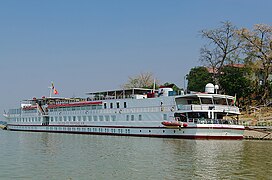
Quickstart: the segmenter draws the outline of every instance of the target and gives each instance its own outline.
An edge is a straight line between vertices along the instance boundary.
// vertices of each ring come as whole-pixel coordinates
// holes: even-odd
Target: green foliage
[[[213,82],[211,74],[208,71],[206,67],[196,67],[191,69],[187,77],[188,83],[188,88],[186,88],[190,91],[204,92],[204,91],[206,84],[211,83]]]
[[[236,95],[238,101],[242,96],[242,98],[245,102],[245,99],[250,98],[254,88],[252,87],[253,81],[248,78],[250,74],[250,70],[247,68],[240,68],[228,66],[225,66],[223,69],[222,74],[219,79],[220,84],[221,88],[226,94],[233,95],[233,96]]]

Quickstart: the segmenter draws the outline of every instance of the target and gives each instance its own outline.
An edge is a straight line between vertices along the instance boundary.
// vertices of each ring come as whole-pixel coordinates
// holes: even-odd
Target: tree
[[[222,70],[222,74],[219,79],[220,85],[224,93],[231,95],[236,95],[238,104],[239,106],[239,99],[242,98],[243,102],[242,106],[243,105],[248,104],[251,102],[251,95],[253,91],[252,82],[250,78],[250,69],[249,69],[245,67],[241,67],[225,66]]]
[[[144,73],[142,73],[134,77],[129,77],[128,82],[123,85],[122,84],[122,88],[126,89],[129,88],[148,88],[153,89],[154,83],[155,78],[152,73],[148,72]],[[159,83],[157,79],[156,78],[155,85],[156,83],[156,88],[158,87]]]
[[[263,104],[264,103],[265,103],[269,96],[271,90],[270,87],[269,75],[271,74],[272,70],[272,26],[267,25],[263,24],[256,24],[251,32],[249,29],[243,28],[237,31],[237,33],[240,37],[240,38],[243,42],[243,46],[244,52],[247,56],[247,61],[257,62],[258,60],[261,64],[259,70],[263,76],[261,85],[263,86],[263,94],[261,99]]]
[[[191,69],[187,77],[188,83],[188,90],[192,91],[203,92],[205,88],[206,84],[213,82],[212,76],[211,75],[208,71],[206,67],[196,67]]]
[[[216,84],[218,84],[218,79],[221,74],[222,69],[225,64],[234,63],[240,62],[239,61],[239,50],[241,42],[241,40],[238,36],[236,32],[237,28],[229,22],[227,20],[226,22],[222,22],[222,26],[216,29],[210,30],[202,30],[201,32],[202,38],[208,39],[209,43],[200,49],[200,61],[205,65],[212,68],[214,73],[213,74],[213,79]]]

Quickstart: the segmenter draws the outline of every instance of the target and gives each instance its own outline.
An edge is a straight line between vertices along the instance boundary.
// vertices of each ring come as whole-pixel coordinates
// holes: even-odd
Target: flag
[[[53,92],[55,95],[59,94],[56,88],[55,87],[53,82],[51,82],[51,88]]]
[[[57,90],[55,89],[54,88],[54,93],[55,95],[59,94]]]

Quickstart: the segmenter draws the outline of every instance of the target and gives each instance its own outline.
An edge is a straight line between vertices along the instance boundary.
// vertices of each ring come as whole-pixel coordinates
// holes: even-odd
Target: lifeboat
[[[161,124],[165,126],[167,128],[174,128],[187,127],[188,125],[188,124],[177,121],[163,121]]]

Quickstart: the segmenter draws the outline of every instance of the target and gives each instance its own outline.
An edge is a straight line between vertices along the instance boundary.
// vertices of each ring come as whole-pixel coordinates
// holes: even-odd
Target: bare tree
[[[134,77],[129,77],[128,82],[123,85],[122,84],[122,88],[126,89],[127,88],[153,88],[154,80],[155,78],[152,73],[148,72],[144,73],[142,73]],[[159,83],[157,79],[156,80],[156,85],[158,85],[158,83]]]
[[[216,29],[210,30],[202,30],[201,32],[202,38],[206,38],[209,42],[208,44],[201,48],[200,52],[201,56],[200,55],[200,60],[203,64],[212,68],[213,70],[213,78],[216,84],[217,82],[218,84],[218,75],[219,77],[222,71],[222,67],[227,63],[231,64],[236,63],[238,63],[239,59],[239,49],[241,44],[241,40],[239,39],[237,34],[236,32],[237,28],[229,22],[227,20],[226,22],[222,22],[222,26]]]
[[[269,86],[270,86],[269,77],[272,71],[272,26],[267,25],[263,24],[256,24],[251,32],[250,30],[249,30],[245,28],[240,29],[237,34],[240,35],[241,40],[244,42],[243,47],[247,56],[247,59],[253,62],[258,62],[258,60],[261,64],[261,67],[259,67],[260,72],[262,72],[263,76],[263,83],[262,83],[264,88],[262,98],[262,102],[264,103],[267,99],[269,95],[270,91]]]

